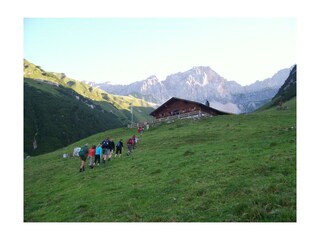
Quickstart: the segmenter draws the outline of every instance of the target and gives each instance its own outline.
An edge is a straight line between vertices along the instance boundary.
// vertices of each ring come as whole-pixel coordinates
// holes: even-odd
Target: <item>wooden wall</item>
[[[213,111],[207,111],[209,110],[205,108],[198,104],[186,101],[180,100],[174,100],[170,102],[169,102],[164,105],[157,111],[155,116],[157,119],[160,118],[176,115],[185,113],[198,111],[200,110],[207,113],[211,114],[215,114],[214,113]]]

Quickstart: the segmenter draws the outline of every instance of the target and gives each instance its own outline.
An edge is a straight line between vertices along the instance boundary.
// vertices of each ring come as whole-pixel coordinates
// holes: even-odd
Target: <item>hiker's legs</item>
[[[80,172],[83,171],[85,171],[85,165],[86,161],[82,159],[81,158]]]
[[[89,164],[92,169],[93,167],[93,156],[90,156],[90,163]]]
[[[103,162],[104,164],[106,160],[107,150],[105,147],[103,150]]]
[[[110,161],[112,157],[113,150],[110,150],[108,158],[109,162]]]
[[[100,162],[100,155],[95,155],[95,161],[94,161],[96,165],[97,161],[99,166]]]
[[[110,160],[109,155],[110,157],[110,149],[107,149],[106,152],[106,157],[108,157],[108,162]]]
[[[103,155],[103,163],[107,162],[106,161],[106,157],[107,159],[106,151]]]
[[[121,152],[120,148],[117,147],[116,150],[115,158],[116,157],[119,155],[119,158],[121,156]]]
[[[132,153],[133,145],[129,144],[128,145],[128,154],[126,155],[130,155]]]

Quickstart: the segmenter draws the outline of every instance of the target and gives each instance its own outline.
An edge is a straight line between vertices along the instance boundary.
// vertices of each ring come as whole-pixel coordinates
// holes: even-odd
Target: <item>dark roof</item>
[[[189,100],[179,98],[175,97],[173,97],[171,98],[156,109],[149,114],[150,115],[154,116],[156,113],[157,112],[162,109],[165,105],[173,101],[174,101],[178,100],[187,102],[192,103],[193,103],[200,106],[205,109],[209,110],[213,110],[220,114],[233,114],[231,113],[225,112],[212,108],[201,103]]]

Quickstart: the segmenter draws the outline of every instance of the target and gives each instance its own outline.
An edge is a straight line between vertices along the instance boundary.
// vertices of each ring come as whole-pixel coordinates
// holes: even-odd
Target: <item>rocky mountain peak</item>
[[[149,84],[147,85],[154,84],[155,84],[159,82],[159,80],[155,75],[151,75],[151,76],[147,78],[147,79],[143,81],[143,84]]]
[[[281,70],[269,78],[244,87],[234,81],[229,81],[218,74],[208,66],[195,66],[188,70],[183,72],[178,72],[167,76],[165,80],[160,81],[157,77],[153,75],[144,80],[123,86],[106,86],[105,90],[115,94],[128,95],[133,94],[151,102],[162,104],[171,97],[176,97],[201,102],[208,100],[212,106],[218,107],[217,109],[236,113],[252,111],[259,107],[262,104],[271,99],[281,86],[289,74],[290,68]]]

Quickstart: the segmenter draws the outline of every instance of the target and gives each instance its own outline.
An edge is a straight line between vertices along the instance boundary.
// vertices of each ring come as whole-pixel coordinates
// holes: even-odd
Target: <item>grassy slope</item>
[[[37,155],[53,151],[63,146],[66,146],[78,140],[96,133],[109,129],[123,126],[123,124],[116,115],[109,112],[101,112],[101,108],[93,110],[86,105],[75,98],[71,89],[60,87],[59,88],[43,83],[39,83],[30,79],[24,79],[24,152],[33,155]],[[33,140],[36,132],[36,136],[38,148],[33,150]]]
[[[222,116],[195,121],[191,120],[183,120],[153,128],[144,134],[133,156],[115,160],[92,170],[88,168],[83,174],[78,172],[80,161],[76,158],[62,159],[62,153],[71,153],[73,147],[86,143],[95,144],[107,136],[125,139],[133,134],[133,130],[121,129],[110,130],[90,137],[63,149],[26,160],[24,164],[24,221],[148,221],[210,222],[223,221],[296,221],[296,98],[287,103],[289,110],[280,111],[273,108],[265,111],[246,115],[230,116]]]
[[[98,132],[108,129],[128,125],[131,121],[130,103],[134,105],[133,112],[133,118],[134,122],[141,122],[153,119],[149,114],[153,109],[151,104],[143,100],[128,96],[121,96],[109,94],[97,88],[92,88],[87,84],[67,77],[59,73],[47,72],[24,59],[24,146],[24,151],[26,155],[36,155],[51,151]],[[93,110],[80,101],[76,100],[77,93],[84,100],[90,104],[94,104],[97,108]],[[39,79],[59,84],[60,88],[38,81],[33,81]],[[33,142],[35,135],[37,141],[38,149],[33,149]]]

